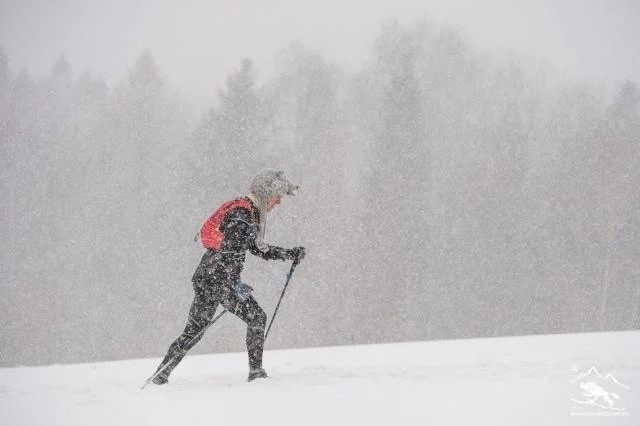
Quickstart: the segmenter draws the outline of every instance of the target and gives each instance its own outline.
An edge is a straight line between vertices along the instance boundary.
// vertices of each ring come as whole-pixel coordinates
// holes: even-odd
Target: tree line
[[[7,55],[0,51],[0,110],[2,233],[0,365],[87,361],[160,355],[183,325],[191,294],[189,281],[202,249],[191,240],[208,214],[223,200],[246,193],[251,176],[262,167],[282,167],[301,188],[299,196],[281,205],[270,220],[267,239],[278,245],[306,245],[309,255],[294,277],[300,282],[280,320],[283,331],[273,335],[272,345],[283,347],[551,333],[636,329],[640,326],[640,207],[637,189],[640,185],[640,93],[634,81],[621,82],[612,96],[595,86],[557,80],[550,70],[513,63],[500,65],[478,52],[459,32],[420,21],[406,28],[391,20],[381,28],[369,59],[355,72],[347,71],[314,50],[295,42],[277,54],[277,72],[259,84],[258,71],[250,58],[241,61],[217,93],[216,104],[194,121],[185,102],[172,92],[150,51],[142,51],[126,78],[113,87],[87,71],[75,77],[71,64],[61,55],[47,76],[36,80],[26,69],[13,74]],[[257,266],[249,262],[245,276],[251,283],[266,283],[257,295],[267,307],[277,296],[286,265]],[[243,343],[238,326],[216,331],[200,350],[241,350]]]

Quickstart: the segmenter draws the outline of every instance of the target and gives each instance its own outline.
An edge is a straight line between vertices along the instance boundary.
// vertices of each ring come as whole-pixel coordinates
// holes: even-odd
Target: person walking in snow
[[[166,355],[156,371],[157,375],[152,380],[154,384],[161,385],[168,382],[168,377],[190,349],[201,339],[204,330],[211,321],[218,306],[222,306],[247,324],[246,343],[249,361],[249,381],[268,376],[262,365],[262,358],[267,315],[251,294],[252,288],[240,281],[240,275],[242,271],[247,251],[266,260],[293,260],[299,263],[305,255],[305,247],[296,247],[289,249],[268,245],[264,240],[267,213],[280,203],[284,195],[295,195],[298,188],[290,182],[282,171],[264,170],[256,175],[251,183],[249,196],[229,201],[220,206],[203,225],[200,236],[206,250],[192,278],[194,296],[184,331],[170,346]]]

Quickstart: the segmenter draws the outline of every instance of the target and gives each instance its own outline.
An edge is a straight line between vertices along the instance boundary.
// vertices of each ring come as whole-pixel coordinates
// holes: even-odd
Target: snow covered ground
[[[90,364],[0,369],[0,424],[9,426],[28,425],[66,426],[139,425],[381,425],[640,425],[640,331],[604,333],[500,338],[270,351],[265,352],[265,366],[271,378],[246,383],[246,355],[242,353],[188,356],[175,371],[168,386],[139,389],[146,377],[153,372],[159,358]]]

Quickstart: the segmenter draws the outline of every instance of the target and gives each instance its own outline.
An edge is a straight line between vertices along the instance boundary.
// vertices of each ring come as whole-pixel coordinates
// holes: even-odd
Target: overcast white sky
[[[35,75],[47,74],[58,55],[64,53],[77,75],[86,70],[102,75],[112,84],[123,78],[142,49],[151,49],[171,85],[182,89],[185,94],[200,101],[213,96],[228,74],[237,67],[242,57],[253,58],[263,78],[272,72],[275,53],[296,39],[310,47],[319,49],[330,59],[353,68],[369,57],[372,42],[384,19],[394,17],[406,24],[421,18],[458,27],[479,50],[501,53],[510,49],[524,56],[545,58],[556,64],[567,76],[609,83],[627,78],[640,82],[640,0],[331,0],[317,1],[295,0],[110,0],[0,0],[0,44],[8,54],[13,70],[25,66]],[[210,92],[202,93],[209,86]]]

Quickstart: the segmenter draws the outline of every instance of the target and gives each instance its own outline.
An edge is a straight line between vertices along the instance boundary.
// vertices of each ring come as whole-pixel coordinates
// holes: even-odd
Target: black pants
[[[252,296],[242,298],[232,289],[225,286],[221,288],[216,286],[194,283],[195,296],[190,309],[187,324],[181,335],[173,342],[158,369],[169,363],[161,374],[167,378],[171,372],[179,363],[186,354],[202,337],[202,331],[211,321],[219,304],[235,315],[247,324],[246,343],[250,369],[260,368],[262,364],[262,359],[264,340],[264,335],[267,317],[264,311]]]

